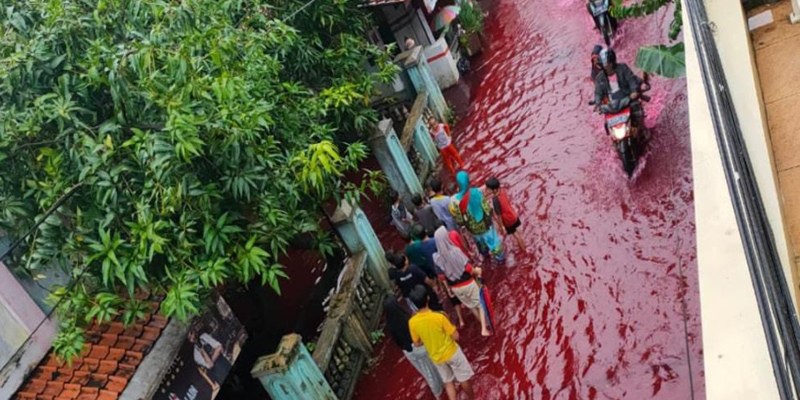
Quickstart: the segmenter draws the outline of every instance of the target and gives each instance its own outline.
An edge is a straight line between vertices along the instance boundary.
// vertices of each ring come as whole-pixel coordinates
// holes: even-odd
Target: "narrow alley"
[[[653,78],[652,101],[645,106],[653,140],[633,179],[628,180],[602,128],[602,119],[587,106],[593,87],[589,77],[591,46],[601,41],[581,0],[532,1],[528,0],[495,0],[486,21],[486,51],[474,62],[463,91],[469,91],[470,103],[455,127],[456,141],[478,186],[490,175],[499,176],[521,211],[526,249],[517,249],[511,240],[505,241],[512,254],[505,265],[485,265],[486,282],[494,296],[499,329],[496,335],[485,340],[474,323],[462,330],[461,346],[477,372],[473,381],[478,399],[677,399],[704,397],[701,332],[695,249],[693,199],[685,80]],[[356,390],[357,400],[432,398],[424,382],[396,347],[385,341],[377,347],[376,363],[362,378]],[[621,62],[632,64],[638,46],[665,42],[672,10],[665,10],[645,19],[624,21],[613,43]]]

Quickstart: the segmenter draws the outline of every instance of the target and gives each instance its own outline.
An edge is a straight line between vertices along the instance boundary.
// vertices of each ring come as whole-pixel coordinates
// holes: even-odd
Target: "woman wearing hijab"
[[[497,262],[504,262],[505,256],[502,241],[492,221],[492,208],[479,189],[470,186],[469,174],[465,171],[459,171],[455,177],[460,191],[452,197],[453,201],[450,205],[450,211],[456,221],[467,229],[473,237],[481,254],[485,257],[493,256]]]
[[[466,255],[460,235],[456,231],[448,232],[445,227],[439,227],[433,236],[438,250],[434,255],[434,262],[441,272],[448,285],[454,294],[465,307],[469,308],[480,322],[482,335],[487,336],[491,335],[487,325],[487,319],[481,306],[480,293],[480,288],[475,280],[474,276],[480,276],[481,268],[473,268]]]
[[[388,297],[384,303],[384,310],[386,317],[386,324],[389,334],[393,340],[403,351],[406,358],[423,377],[427,383],[435,397],[439,399],[443,391],[443,382],[435,366],[431,360],[424,346],[414,346],[409,331],[409,323],[410,315],[394,297]]]

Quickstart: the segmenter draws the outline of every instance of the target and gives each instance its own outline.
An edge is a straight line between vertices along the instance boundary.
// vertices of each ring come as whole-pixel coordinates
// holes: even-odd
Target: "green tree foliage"
[[[53,264],[70,271],[74,284],[52,291],[63,326],[55,346],[60,355],[71,357],[82,347],[82,327],[93,320],[106,321],[119,317],[128,324],[152,310],[132,297],[137,288],[164,294],[163,311],[183,320],[198,312],[206,295],[220,284],[256,280],[278,291],[286,273],[278,261],[295,235],[318,232],[319,203],[333,196],[358,196],[358,188],[342,182],[343,173],[355,167],[367,150],[356,138],[378,119],[368,104],[378,82],[388,82],[396,72],[387,55],[364,40],[369,21],[353,0],[318,0],[310,5],[298,0],[6,0],[0,12],[0,171],[0,229],[19,238],[54,205],[59,206],[27,239],[18,263],[34,277]],[[378,72],[366,73],[366,62],[378,65]]]
[[[679,77],[685,75],[684,43],[680,42],[672,46],[658,45],[641,47],[637,53],[636,66],[644,71],[672,78]],[[615,17],[622,19],[640,18],[654,13],[663,7],[667,7],[674,4],[673,17],[668,35],[671,42],[677,40],[682,30],[682,2],[673,0],[642,0],[632,4],[624,5],[622,0],[614,0],[611,12]]]

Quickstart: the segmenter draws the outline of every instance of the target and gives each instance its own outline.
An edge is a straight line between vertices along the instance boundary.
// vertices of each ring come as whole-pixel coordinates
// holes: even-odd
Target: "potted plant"
[[[468,0],[462,2],[459,15],[460,35],[459,40],[462,47],[468,56],[472,56],[481,52],[482,44],[482,37],[484,22],[484,14],[478,3]]]

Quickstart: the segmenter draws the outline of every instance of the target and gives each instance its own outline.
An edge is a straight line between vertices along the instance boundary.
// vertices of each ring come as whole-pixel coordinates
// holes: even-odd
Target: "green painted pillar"
[[[350,205],[347,201],[343,201],[332,215],[331,220],[352,255],[360,251],[367,251],[367,266],[372,276],[379,285],[387,291],[391,290],[388,274],[388,265],[382,245],[365,213],[357,206]]]
[[[420,154],[425,161],[430,165],[432,170],[436,164],[439,154],[427,125],[424,121],[424,115],[416,123],[414,133],[414,147]]]
[[[378,130],[370,139],[370,145],[373,152],[389,182],[390,186],[399,193],[406,203],[407,207],[411,208],[410,199],[413,194],[417,193],[422,194],[423,188],[418,176],[410,162],[406,152],[393,127],[392,120],[388,119],[384,119],[378,123]]]
[[[437,119],[441,121],[445,121],[447,112],[447,104],[422,50],[422,46],[417,46],[402,53],[396,57],[395,61],[399,63],[407,72],[413,86],[418,93],[423,92],[428,93],[428,106],[433,112]]]
[[[275,353],[259,358],[251,371],[251,375],[260,381],[267,392],[273,400],[291,400],[304,399],[327,400],[338,400],[323,374],[303,344],[300,335],[290,334],[283,337]]]

